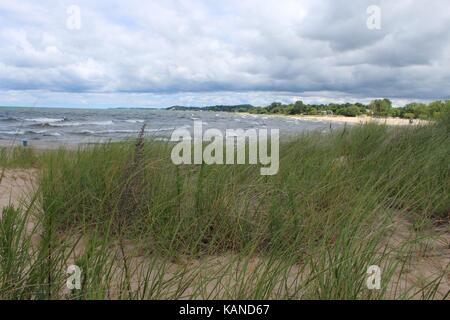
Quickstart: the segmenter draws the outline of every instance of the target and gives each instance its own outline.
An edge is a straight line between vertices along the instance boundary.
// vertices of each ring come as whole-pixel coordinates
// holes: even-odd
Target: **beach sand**
[[[2,209],[10,205],[17,207],[23,204],[23,201],[25,201],[27,196],[30,196],[32,193],[33,184],[37,171],[33,169],[14,169],[2,170],[0,167],[0,215],[2,210]]]
[[[359,124],[374,123],[397,126],[414,125],[423,125],[428,124],[431,122],[426,120],[413,119],[411,123],[408,119],[394,118],[379,118],[363,116],[356,117],[334,116],[309,116],[285,115],[285,117],[292,118],[307,120],[312,121],[322,121],[342,123]]]

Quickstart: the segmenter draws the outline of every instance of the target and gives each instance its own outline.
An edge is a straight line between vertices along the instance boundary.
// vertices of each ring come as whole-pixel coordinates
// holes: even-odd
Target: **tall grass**
[[[24,168],[35,167],[39,165],[39,157],[34,150],[30,148],[16,147],[0,147],[0,166],[3,168]]]
[[[170,159],[171,144],[148,140],[137,146],[131,142],[103,144],[77,150],[60,150],[47,153],[40,161],[42,168],[36,205],[23,209],[7,208],[0,222],[2,247],[0,298],[114,298],[137,299],[219,298],[264,299],[355,299],[408,298],[419,291],[425,299],[438,297],[435,285],[398,293],[393,289],[402,277],[402,271],[407,261],[401,258],[410,251],[412,242],[392,247],[387,244],[393,224],[400,215],[409,219],[417,230],[448,221],[450,205],[450,140],[448,124],[443,123],[421,127],[393,128],[377,125],[366,125],[327,134],[307,133],[281,144],[280,172],[274,176],[259,176],[259,167],[246,165],[204,165],[174,166]],[[66,269],[69,264],[77,264],[83,270],[82,289],[70,293],[65,289]],[[371,265],[379,265],[383,271],[381,290],[368,290],[366,286],[366,268]],[[32,244],[32,232],[25,232],[23,227],[32,212],[40,242]],[[442,282],[442,275],[438,275],[428,283]]]

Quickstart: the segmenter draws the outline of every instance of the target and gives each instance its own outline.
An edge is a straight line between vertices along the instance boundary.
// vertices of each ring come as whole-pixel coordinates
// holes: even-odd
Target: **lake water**
[[[78,109],[20,108],[0,107],[0,144],[4,146],[15,143],[20,143],[23,138],[27,140],[29,145],[52,147],[62,145],[75,145],[83,143],[96,143],[110,141],[116,141],[136,137],[144,123],[146,124],[146,136],[162,139],[168,139],[174,129],[183,127],[192,131],[194,120],[202,120],[205,128],[217,128],[225,132],[226,129],[273,128],[279,129],[282,137],[306,131],[317,130],[325,132],[329,130],[331,124],[326,121],[315,121],[303,119],[297,119],[280,116],[250,115],[246,114],[202,111],[177,111],[157,109]],[[336,128],[343,125],[334,123],[331,127]]]

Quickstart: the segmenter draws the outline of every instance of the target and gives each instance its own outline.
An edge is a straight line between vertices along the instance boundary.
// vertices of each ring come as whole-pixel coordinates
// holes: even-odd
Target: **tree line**
[[[307,104],[300,100],[290,104],[283,104],[279,102],[274,102],[267,106],[257,107],[249,104],[235,105],[221,105],[202,107],[196,107],[174,106],[167,109],[173,110],[203,110],[221,112],[244,112],[254,114],[269,114],[292,115],[340,115],[350,117],[354,117],[364,115],[379,117],[394,117],[410,119],[437,119],[450,112],[450,100],[442,101],[435,101],[428,103],[420,103],[414,102],[401,107],[393,107],[392,102],[388,99],[375,99],[368,104],[358,103],[347,103],[311,104]]]

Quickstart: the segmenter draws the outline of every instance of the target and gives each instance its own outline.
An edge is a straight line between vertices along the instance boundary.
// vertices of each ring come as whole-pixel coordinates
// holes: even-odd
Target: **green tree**
[[[369,109],[372,111],[375,116],[386,117],[390,115],[392,107],[392,102],[388,99],[377,99],[372,101],[369,105]]]
[[[291,109],[289,114],[293,115],[296,114],[300,114],[305,113],[307,109],[306,110],[307,106],[301,101],[296,101]]]
[[[342,115],[350,117],[355,117],[361,114],[361,111],[359,107],[355,105],[351,105],[351,106],[339,109],[338,109],[337,113],[338,115]]]

